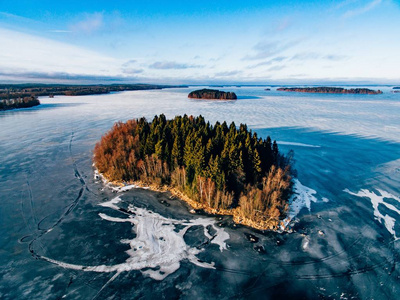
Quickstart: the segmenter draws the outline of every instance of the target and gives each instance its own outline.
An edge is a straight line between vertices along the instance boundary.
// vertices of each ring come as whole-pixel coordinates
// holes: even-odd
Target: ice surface
[[[210,218],[200,218],[192,220],[178,220],[167,218],[143,208],[135,207],[130,204],[127,211],[133,214],[125,218],[111,217],[104,213],[99,213],[99,216],[106,221],[115,222],[127,222],[132,224],[136,237],[130,240],[126,239],[120,241],[121,243],[130,245],[130,249],[125,252],[130,256],[124,263],[113,265],[86,266],[71,264],[45,257],[42,258],[61,267],[70,269],[104,273],[113,272],[121,273],[125,271],[138,270],[156,280],[162,280],[166,277],[180,268],[180,261],[185,259],[198,266],[205,268],[213,268],[214,264],[201,261],[195,256],[204,250],[188,246],[185,242],[184,235],[189,228],[193,226],[203,226],[205,236],[210,239],[210,242],[219,246],[220,251],[226,250],[226,242],[229,238],[229,234],[222,228],[216,225],[214,220]],[[99,204],[103,207],[110,208],[118,211],[119,207],[116,205],[122,201],[121,197],[115,197],[109,201]],[[211,225],[216,232],[212,237],[206,228]],[[182,229],[176,231],[176,225],[184,225]]]
[[[400,217],[400,210],[393,205],[384,201],[385,198],[392,199],[400,202],[400,198],[385,191],[378,189],[379,194],[369,190],[365,189],[360,190],[358,193],[354,193],[347,189],[343,190],[350,194],[358,197],[369,198],[371,201],[374,211],[374,216],[382,225],[382,221],[384,221],[384,224],[387,230],[393,235],[395,239],[398,239],[394,227],[396,222],[395,218],[386,214],[381,213],[379,209],[379,205],[383,205],[391,211],[395,213]]]
[[[308,144],[296,142],[279,141],[278,142],[277,140],[278,145],[284,145],[295,146],[304,147],[317,148],[321,148],[319,147],[321,146]]]
[[[383,95],[343,95],[287,93],[272,90],[266,93],[262,87],[228,87],[241,98],[235,102],[198,101],[187,99],[187,94],[192,88],[147,91],[135,91],[103,95],[43,98],[41,106],[28,110],[0,112],[0,192],[1,204],[0,215],[2,254],[0,258],[0,299],[49,299],[65,297],[74,299],[143,298],[170,296],[170,298],[197,299],[202,296],[212,299],[221,298],[313,299],[320,298],[339,298],[342,292],[350,299],[397,299],[400,291],[398,263],[399,251],[398,239],[395,244],[387,228],[399,236],[399,214],[384,204],[378,204],[381,221],[374,221],[371,198],[358,198],[342,192],[345,187],[356,193],[362,188],[384,197],[374,186],[399,197],[400,163],[398,152],[400,139],[400,94],[392,94],[389,87],[375,87],[384,90]],[[117,251],[129,249],[136,229],[133,223],[139,217],[86,204],[99,202],[111,192],[100,187],[101,178],[93,177],[92,156],[95,143],[116,122],[144,116],[149,120],[161,113],[172,119],[176,115],[203,115],[207,121],[245,123],[261,137],[276,139],[283,153],[294,148],[299,181],[318,192],[310,195],[318,199],[319,205],[310,202],[311,213],[320,215],[321,219],[308,215],[306,203],[297,218],[301,221],[298,232],[290,235],[266,234],[259,243],[267,252],[263,254],[258,252],[243,237],[243,231],[252,231],[246,228],[227,229],[217,234],[210,227],[193,229],[195,236],[211,240],[196,257],[206,261],[206,268],[214,261],[218,270],[204,272],[203,263],[196,259],[168,263],[159,261],[157,267],[141,269],[139,263],[124,261],[132,256]],[[183,276],[169,276],[162,282],[140,278],[140,271],[159,280],[164,276],[158,270],[172,271],[187,261]],[[86,263],[99,271],[110,270],[114,264],[121,269],[137,267],[137,274],[84,272]],[[192,221],[177,225],[173,222],[166,225],[181,230],[170,235],[180,234],[189,243],[185,233]],[[37,255],[47,255],[66,269],[36,260]],[[139,201],[148,201],[150,208],[160,204],[157,198],[141,194]],[[105,279],[116,277],[115,284],[107,286],[100,295],[96,296]],[[172,208],[162,207],[173,220],[182,218]],[[224,233],[229,233],[229,258],[224,249]],[[396,199],[385,197],[384,202],[400,209]],[[362,211],[349,197],[362,202],[369,211]],[[186,286],[180,295],[172,294],[175,286]],[[76,176],[76,169],[85,180],[86,186]],[[390,239],[378,238],[383,230]],[[76,250],[85,263],[76,261]],[[122,234],[121,241],[109,240]],[[283,241],[278,245],[271,235]],[[119,193],[110,197],[119,196],[125,201],[125,196]],[[331,201],[325,205],[322,195]],[[320,237],[317,230],[322,230],[325,235]],[[56,274],[64,274],[53,282]],[[75,201],[83,193],[82,201]],[[160,259],[156,251],[153,259]],[[143,266],[151,265],[143,260]],[[95,247],[103,244],[109,247]]]
[[[163,113],[169,118],[182,114],[195,115],[202,114],[206,119],[212,122],[225,120],[229,122],[233,120],[237,125],[241,122],[246,124],[252,128],[299,127],[345,134],[352,134],[400,142],[400,109],[399,94],[391,94],[386,91],[381,95],[351,95],[287,93],[272,91],[267,95],[263,94],[262,88],[243,88],[234,91],[242,97],[253,95],[257,96],[257,100],[249,98],[227,103],[227,102],[188,100],[187,95],[193,88],[175,90],[171,89],[160,91],[131,91],[106,95],[79,96],[73,98],[66,96],[61,96],[56,99],[41,98],[40,100],[43,104],[56,102],[73,104],[85,102],[84,106],[79,107],[78,116],[76,107],[64,107],[63,111],[70,115],[76,114],[79,121],[95,111],[97,119],[108,119],[125,121],[134,117],[145,117],[150,119],[157,113]],[[109,122],[103,130],[108,130],[110,126]],[[308,143],[301,141],[294,142],[301,142],[297,146]],[[385,86],[378,89],[385,90]]]

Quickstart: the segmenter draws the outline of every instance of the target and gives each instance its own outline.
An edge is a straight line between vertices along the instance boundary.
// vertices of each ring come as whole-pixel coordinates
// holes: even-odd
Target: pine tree
[[[180,133],[178,132],[175,137],[173,145],[171,154],[172,156],[172,162],[176,162],[178,166],[182,166],[183,164],[183,152],[182,137]]]
[[[254,152],[253,158],[254,174],[255,181],[258,181],[258,179],[261,175],[262,169],[261,164],[262,166],[262,163],[258,152],[257,149]]]

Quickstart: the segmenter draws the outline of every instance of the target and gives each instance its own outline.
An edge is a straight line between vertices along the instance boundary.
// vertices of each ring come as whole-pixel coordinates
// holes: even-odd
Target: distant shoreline
[[[52,97],[58,95],[74,96],[81,95],[85,95],[106,94],[111,92],[115,92],[137,90],[146,90],[170,88],[185,88],[185,85],[164,85],[142,84],[121,84],[101,85],[103,84],[95,85],[72,85],[50,84],[0,84],[0,99],[12,99],[16,97],[41,96],[47,96]]]
[[[55,96],[73,96],[92,95],[107,94],[115,92],[143,90],[151,90],[169,88],[184,88],[188,86],[159,85],[143,84],[123,84],[101,85],[77,85],[35,84],[0,84],[0,111],[21,108],[27,108],[40,105],[38,98],[47,96],[52,99]]]

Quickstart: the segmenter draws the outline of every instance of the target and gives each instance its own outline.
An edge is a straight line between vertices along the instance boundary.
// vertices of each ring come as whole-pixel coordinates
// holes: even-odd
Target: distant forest
[[[382,91],[378,90],[373,90],[365,88],[355,88],[347,89],[335,87],[294,87],[292,88],[278,88],[277,91],[295,92],[316,93],[322,93],[343,94],[382,94]]]
[[[94,163],[98,170],[109,180],[126,182],[139,181],[149,184],[167,185],[175,188],[195,201],[217,210],[231,211],[241,218],[262,224],[278,226],[279,220],[285,217],[288,207],[288,200],[292,192],[292,181],[291,154],[286,157],[279,153],[277,143],[268,137],[263,140],[241,123],[238,129],[233,122],[228,126],[226,122],[211,125],[201,117],[176,116],[173,120],[166,120],[164,115],[154,117],[150,124],[145,118],[131,120],[125,123],[116,123],[110,131],[103,136],[94,148]]]
[[[0,84],[0,99],[4,100],[8,100],[22,97],[39,96],[44,96],[67,95],[71,96],[78,95],[106,94],[112,92],[135,90],[142,90],[159,89],[177,87],[182,87],[180,86],[154,85],[148,84],[122,84],[100,85],[70,85],[48,84]]]

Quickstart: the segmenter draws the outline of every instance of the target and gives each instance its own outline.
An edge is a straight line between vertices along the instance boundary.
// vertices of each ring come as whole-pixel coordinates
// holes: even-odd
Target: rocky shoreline
[[[165,185],[148,184],[142,181],[123,182],[117,181],[110,181],[95,168],[95,177],[101,178],[104,184],[108,184],[113,189],[117,191],[125,191],[134,188],[144,188],[156,192],[170,192],[172,196],[187,203],[192,210],[201,210],[210,215],[219,215],[232,216],[235,223],[253,228],[262,231],[266,230],[277,231],[282,230],[285,226],[283,221],[269,220],[258,222],[256,222],[239,214],[239,210],[235,209],[216,209],[209,207],[206,205],[195,201],[180,191],[173,187]]]

